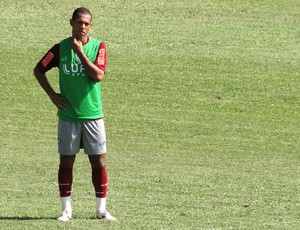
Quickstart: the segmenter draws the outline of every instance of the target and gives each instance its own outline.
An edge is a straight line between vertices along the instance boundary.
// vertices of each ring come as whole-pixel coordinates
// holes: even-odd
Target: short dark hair
[[[92,14],[90,10],[84,7],[80,7],[76,9],[75,9],[73,13],[72,18],[73,21],[77,19],[79,16],[79,14],[86,14],[91,16],[91,21],[92,19]]]

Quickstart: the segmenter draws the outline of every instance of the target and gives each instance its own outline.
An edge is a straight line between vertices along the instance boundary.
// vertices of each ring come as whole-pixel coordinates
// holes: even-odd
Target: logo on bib
[[[77,63],[81,63],[81,61],[77,54],[75,52],[75,57],[74,58]]]
[[[69,66],[65,64],[63,64],[63,71],[66,75],[73,76],[86,76],[85,72],[84,72],[85,70],[83,66],[84,65],[78,64],[72,64]]]

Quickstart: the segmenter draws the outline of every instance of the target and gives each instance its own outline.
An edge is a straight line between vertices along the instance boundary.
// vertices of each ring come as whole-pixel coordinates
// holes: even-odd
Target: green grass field
[[[300,2],[296,0],[134,0],[99,1],[93,0],[73,1],[1,0],[0,79],[1,112],[0,137],[0,229],[199,229],[210,230],[245,229],[300,229],[300,92]],[[75,166],[73,193],[74,219],[67,223],[59,223],[56,219],[60,211],[57,183],[58,158],[56,140],[57,117],[55,108],[38,84],[33,75],[33,68],[42,55],[54,44],[71,34],[69,20],[74,9],[82,5],[89,7],[94,14],[92,36],[106,41],[109,53],[108,71],[102,86],[109,151],[107,162],[110,183],[108,200],[109,211],[118,218],[118,222],[107,222],[94,219],[94,195],[88,160],[83,153],[79,153]],[[49,72],[49,80],[57,86],[57,69]]]

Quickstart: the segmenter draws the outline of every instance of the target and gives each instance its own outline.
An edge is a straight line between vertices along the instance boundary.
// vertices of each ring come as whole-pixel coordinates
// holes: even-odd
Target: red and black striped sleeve
[[[98,52],[95,63],[94,63],[97,67],[105,72],[106,72],[107,58],[107,50],[105,42],[101,42],[101,44],[100,44]]]
[[[51,69],[55,67],[59,67],[59,44],[56,44],[45,54],[37,64],[37,65],[41,71],[41,72],[45,73]]]

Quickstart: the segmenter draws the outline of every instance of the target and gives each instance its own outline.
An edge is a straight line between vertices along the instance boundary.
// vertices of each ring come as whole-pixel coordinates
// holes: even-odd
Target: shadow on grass
[[[6,217],[0,216],[0,221],[3,220],[17,220],[21,221],[34,220],[55,220],[58,218],[52,217],[47,218],[45,217],[26,217],[28,216],[22,217]]]
[[[0,215],[0,221],[9,220],[27,221],[34,220],[57,220],[57,217],[30,217],[26,216],[20,217],[1,217]],[[82,219],[93,220],[99,220],[94,216],[93,216],[85,218],[78,216],[73,219],[80,219],[78,220]]]

